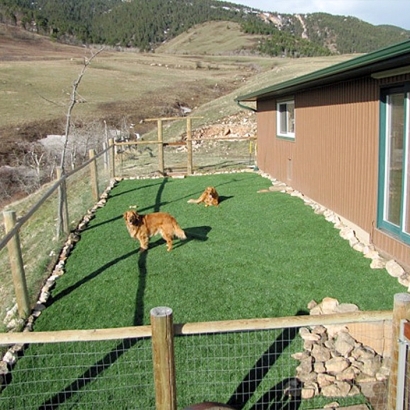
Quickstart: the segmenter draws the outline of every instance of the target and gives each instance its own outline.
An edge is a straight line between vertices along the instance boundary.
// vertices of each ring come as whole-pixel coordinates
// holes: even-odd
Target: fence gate
[[[398,380],[397,381],[397,393],[396,410],[410,409],[410,322],[403,320],[401,324],[400,330],[399,347]]]

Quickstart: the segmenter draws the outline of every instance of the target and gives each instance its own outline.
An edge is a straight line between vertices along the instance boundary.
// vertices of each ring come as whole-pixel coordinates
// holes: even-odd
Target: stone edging
[[[93,219],[97,210],[105,206],[110,190],[123,178],[117,178],[110,181],[109,185],[100,197],[100,199],[86,214],[77,226],[74,231],[70,233],[59,255],[56,263],[52,272],[41,289],[38,300],[29,317],[25,320],[16,318],[18,310],[16,303],[7,313],[4,322],[10,332],[16,331],[16,329],[23,326],[23,332],[29,332],[33,330],[33,325],[36,318],[40,316],[42,312],[46,307],[46,302],[50,296],[50,292],[57,279],[65,273],[64,268],[66,260],[76,244],[80,239],[81,232],[85,230],[91,219]],[[19,354],[24,348],[24,344],[17,344],[9,348],[0,362],[0,383],[2,377],[6,375],[16,362]]]
[[[361,239],[357,236],[355,230],[345,224],[339,216],[334,212],[320,205],[306,196],[282,182],[272,178],[266,174],[261,175],[271,180],[272,184],[267,190],[262,190],[257,192],[282,192],[302,199],[304,203],[312,208],[316,214],[321,215],[329,222],[333,223],[335,228],[340,230],[339,234],[343,239],[347,240],[352,248],[357,251],[362,253],[365,258],[371,259],[370,267],[373,269],[386,269],[390,276],[397,278],[398,282],[410,291],[410,273],[406,272],[402,266],[393,259],[388,260],[381,256],[372,244]]]

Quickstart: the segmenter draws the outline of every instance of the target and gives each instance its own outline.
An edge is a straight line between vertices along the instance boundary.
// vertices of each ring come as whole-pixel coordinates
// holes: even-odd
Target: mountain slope
[[[410,37],[410,31],[391,26],[374,26],[352,17],[336,16],[324,13],[316,13],[303,15],[281,14],[274,12],[265,13],[256,9],[223,1],[209,0],[52,0],[0,0],[0,22],[23,27],[27,30],[50,36],[60,41],[73,43],[104,44],[119,47],[137,48],[142,51],[153,51],[163,44],[198,25],[213,21],[226,21],[238,24],[242,33],[255,37],[251,51],[274,56],[295,56],[354,53],[364,53],[402,41]]]
[[[207,54],[220,55],[239,54],[243,53],[250,54],[254,51],[263,36],[259,35],[251,35],[247,34],[242,31],[239,23],[229,22],[224,21],[220,22],[211,21],[194,26],[172,39],[163,43],[155,49],[155,53],[163,53],[200,55]]]

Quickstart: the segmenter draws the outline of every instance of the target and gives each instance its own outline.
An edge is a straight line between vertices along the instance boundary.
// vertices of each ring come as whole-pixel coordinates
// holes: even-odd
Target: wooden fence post
[[[192,142],[192,119],[188,117],[187,120],[187,171],[187,175],[192,175],[193,169],[193,163]]]
[[[7,244],[15,292],[20,318],[26,319],[30,312],[30,308],[28,292],[22,257],[19,234],[17,231],[11,240]],[[6,233],[10,232],[14,227],[16,223],[16,215],[15,211],[3,211],[5,228]]]
[[[410,294],[406,293],[399,293],[394,295],[394,301],[392,325],[392,342],[391,363],[388,387],[387,410],[396,410],[398,371],[399,345],[400,329],[402,319],[410,320]]]
[[[103,162],[104,166],[104,170],[105,172],[108,168],[108,144],[105,142],[102,143],[104,152],[103,157],[104,158]]]
[[[156,400],[156,410],[177,410],[175,370],[174,343],[172,309],[165,307],[157,307],[150,310],[151,320],[152,338],[153,363]]]
[[[158,131],[157,129],[158,137],[158,151],[159,167],[159,171],[163,176],[164,174],[164,154],[163,133],[163,124],[162,119],[158,119],[157,123]]]
[[[115,158],[114,145],[114,141],[113,139],[109,139],[108,143],[109,143],[110,150],[109,151],[109,161],[111,166],[110,169],[110,177],[111,179],[115,178]]]
[[[96,158],[96,154],[94,149],[90,149],[89,152],[89,158],[94,161],[90,161],[90,172],[92,189],[93,199],[97,202],[99,198],[98,180],[97,171],[97,166],[95,156]]]
[[[69,231],[69,223],[67,195],[66,182],[65,177],[61,182],[59,186],[58,193],[58,216],[57,233],[57,237],[60,238],[63,234],[67,235]],[[63,176],[63,172],[60,166],[57,170],[57,180],[60,180]]]

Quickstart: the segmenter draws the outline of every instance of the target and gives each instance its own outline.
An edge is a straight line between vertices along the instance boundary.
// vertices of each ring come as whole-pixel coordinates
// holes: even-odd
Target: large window
[[[290,138],[295,139],[295,105],[293,100],[288,100],[286,101],[281,101],[277,103],[277,135],[281,137]]]
[[[381,110],[380,170],[379,187],[379,199],[378,226],[389,231],[397,236],[406,243],[410,243],[410,119],[410,85],[387,90],[382,93]]]

